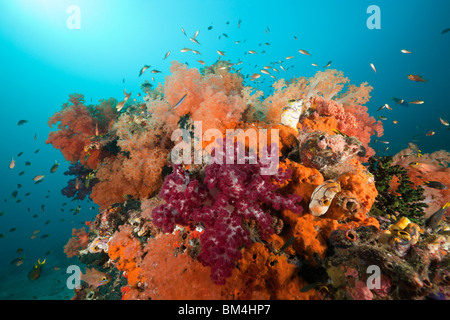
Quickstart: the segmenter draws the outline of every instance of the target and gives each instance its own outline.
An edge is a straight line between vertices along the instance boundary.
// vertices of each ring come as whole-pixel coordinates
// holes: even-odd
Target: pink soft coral
[[[200,223],[205,229],[200,238],[202,249],[198,259],[203,265],[211,267],[211,277],[216,284],[224,284],[226,278],[230,277],[235,264],[241,257],[241,248],[250,246],[251,242],[250,233],[246,224],[250,221],[257,223],[257,231],[260,238],[264,239],[273,232],[271,225],[273,221],[270,211],[263,208],[262,203],[272,206],[275,210],[288,209],[299,214],[303,208],[297,203],[301,198],[297,195],[282,196],[274,191],[290,177],[290,172],[279,169],[274,176],[262,175],[260,171],[263,166],[259,158],[257,164],[237,164],[228,162],[221,165],[214,163],[205,167],[205,177],[199,180],[191,176],[179,166],[174,166],[174,172],[166,178],[159,196],[167,202],[153,210],[153,223],[165,232],[173,232],[176,224],[193,227]],[[235,142],[234,155],[236,160],[238,144]],[[279,152],[276,147],[272,152]]]

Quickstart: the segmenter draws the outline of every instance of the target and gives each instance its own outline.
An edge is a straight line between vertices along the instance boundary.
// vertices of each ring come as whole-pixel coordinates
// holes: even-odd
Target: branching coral
[[[284,208],[299,213],[302,209],[295,203],[301,199],[296,195],[282,196],[274,191],[279,187],[271,181],[282,183],[289,178],[289,171],[279,170],[274,176],[262,175],[260,171],[263,166],[260,161],[256,164],[237,164],[233,162],[225,164],[211,164],[205,167],[205,176],[199,179],[191,176],[179,166],[174,166],[174,172],[166,178],[159,196],[167,202],[153,210],[153,221],[156,226],[163,228],[164,232],[172,232],[176,224],[194,226],[200,223],[205,229],[201,237],[202,250],[198,258],[204,265],[211,267],[211,276],[215,283],[223,284],[235,266],[235,262],[241,257],[240,249],[251,245],[251,239],[248,222],[253,221],[257,222],[256,234],[263,239],[273,232],[271,227],[272,219],[269,209],[264,209],[261,203],[272,206],[276,211]],[[235,160],[238,151],[236,142],[234,152]]]
[[[414,189],[414,185],[410,180],[407,174],[407,170],[397,165],[392,165],[393,157],[383,157],[378,160],[371,158],[369,160],[369,170],[374,176],[378,194],[372,213],[376,215],[386,215],[389,217],[404,216],[415,222],[420,222],[416,220],[424,214],[424,208],[428,206],[422,202],[425,198],[423,194],[424,189],[420,186]],[[393,178],[397,178],[399,184],[396,190],[391,189]]]
[[[359,87],[352,85],[348,85],[346,90],[342,92],[345,86],[348,82],[348,78],[344,78],[343,73],[329,69],[323,72],[318,72],[314,77],[308,78],[301,77],[291,80],[288,84],[281,80],[273,84],[275,90],[272,96],[267,97],[264,101],[264,107],[267,109],[266,120],[272,123],[279,123],[282,109],[287,105],[289,99],[306,99],[310,105],[310,109],[304,112],[304,117],[309,114],[317,121],[319,116],[324,117],[334,117],[338,122],[336,128],[348,135],[358,138],[363,145],[367,150],[367,156],[363,157],[363,161],[375,153],[368,145],[370,141],[370,137],[376,132],[379,137],[383,134],[383,130],[382,123],[369,116],[367,112],[368,108],[362,105],[370,100],[369,92],[373,89],[366,83],[362,83]]]
[[[225,70],[220,70],[220,72],[203,75],[195,68],[188,69],[186,65],[177,62],[173,62],[170,70],[172,74],[166,78],[166,83],[164,87],[164,100],[156,99],[150,99],[147,104],[148,112],[161,121],[164,122],[169,132],[175,130],[181,117],[189,115],[192,121],[202,121],[202,128],[203,132],[211,128],[217,129],[222,131],[227,128],[233,128],[235,123],[240,120],[246,106],[245,102],[241,96],[242,84],[242,78]],[[187,94],[186,98],[181,105],[176,108],[172,108],[181,98],[185,94]]]
[[[69,258],[73,257],[78,255],[80,250],[82,250],[86,248],[89,242],[88,234],[86,233],[85,228],[77,229],[74,228],[72,231],[72,235],[73,237],[69,239],[68,243],[64,246],[64,251]]]
[[[90,179],[88,174],[92,173],[92,170],[87,169],[78,162],[69,166],[69,170],[64,172],[64,175],[76,176],[76,178],[69,180],[67,186],[61,190],[61,193],[67,197],[76,199],[80,200],[84,200],[86,196],[90,194],[93,186],[97,182],[96,178]]]
[[[50,118],[48,123],[51,128],[55,124],[57,124],[58,131],[50,132],[49,137],[46,141],[47,144],[52,144],[56,149],[60,149],[65,159],[71,162],[79,161],[90,168],[94,170],[104,157],[108,155],[107,151],[102,149],[86,150],[85,147],[89,146],[96,135],[96,131],[100,134],[107,132],[109,129],[110,122],[114,120],[117,116],[114,106],[116,101],[113,99],[102,101],[99,106],[86,106],[84,103],[84,97],[80,94],[72,94],[69,99],[70,104],[68,103],[63,104],[61,111],[57,112]]]

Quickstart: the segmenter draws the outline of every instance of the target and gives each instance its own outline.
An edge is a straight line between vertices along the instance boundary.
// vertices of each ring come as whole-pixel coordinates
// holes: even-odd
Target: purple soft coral
[[[152,215],[154,224],[159,227],[165,232],[172,232],[176,224],[194,227],[200,223],[205,229],[200,238],[202,250],[197,259],[205,265],[211,267],[211,277],[216,284],[224,284],[226,278],[230,276],[237,260],[241,259],[241,248],[251,246],[249,227],[244,226],[244,221],[256,221],[259,235],[262,240],[274,232],[271,226],[273,219],[268,209],[263,210],[262,204],[270,204],[275,210],[287,209],[300,214],[302,209],[298,203],[302,198],[298,195],[283,196],[275,191],[279,188],[275,182],[282,183],[290,178],[291,173],[280,168],[276,174],[271,176],[261,174],[262,163],[258,160],[256,164],[237,164],[233,163],[219,164],[214,163],[206,166],[204,180],[200,181],[192,177],[179,166],[174,166],[174,172],[166,178],[159,196],[164,199],[166,203],[154,209]],[[279,151],[275,148],[271,148],[273,153]],[[237,144],[235,144],[235,155],[236,157]]]
[[[84,200],[87,195],[91,193],[93,185],[98,181],[94,180],[90,180],[86,184],[86,178],[92,170],[87,169],[79,162],[71,165],[68,170],[64,172],[64,175],[74,175],[77,177],[68,181],[68,185],[60,191],[62,194],[69,198],[72,198],[80,200]],[[76,182],[78,178],[78,183]]]

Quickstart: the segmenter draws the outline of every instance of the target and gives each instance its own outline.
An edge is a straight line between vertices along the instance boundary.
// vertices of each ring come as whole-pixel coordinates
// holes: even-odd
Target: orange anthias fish
[[[38,262],[34,265],[33,269],[29,272],[28,277],[31,281],[33,281],[39,278],[41,273],[41,270],[43,266],[44,265],[46,260],[44,259],[43,263],[42,261],[41,263],[39,259],[38,258]]]
[[[406,77],[409,77],[407,78],[413,81],[420,82],[425,82],[428,80],[424,80],[421,76],[417,75],[414,75],[410,74]]]
[[[92,268],[93,269],[86,268],[86,272],[85,274],[81,273],[80,278],[81,281],[83,281],[89,285],[93,289],[106,284],[110,282],[111,281],[111,277],[110,275]]]

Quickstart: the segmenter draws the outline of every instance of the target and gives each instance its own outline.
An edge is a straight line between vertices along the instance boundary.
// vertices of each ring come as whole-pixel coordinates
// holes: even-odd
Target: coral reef
[[[164,83],[154,87],[147,81],[142,84],[143,100],[129,99],[117,113],[115,99],[104,100],[98,105],[85,105],[83,95],[74,94],[49,121],[49,125],[58,124],[58,130],[50,133],[48,141],[73,164],[65,174],[75,176],[62,191],[64,195],[81,200],[88,195],[100,208],[93,220],[88,222],[89,231],[75,229],[64,250],[69,257],[77,256],[93,273],[105,275],[100,287],[85,284],[74,292],[74,299],[342,299],[366,300],[397,299],[445,299],[449,297],[449,237],[444,205],[448,200],[450,154],[444,151],[419,156],[417,146],[412,146],[393,157],[376,157],[369,145],[371,137],[383,135],[382,123],[369,116],[367,106],[372,88],[365,82],[359,86],[349,85],[342,72],[328,69],[309,78],[302,77],[275,81],[273,94],[265,96],[263,92],[245,84],[243,77],[230,61],[220,60],[199,70],[174,61]],[[201,163],[178,163],[173,150],[181,144],[189,161],[202,153]],[[425,219],[438,210],[443,215],[438,228],[424,228]],[[172,133],[182,128],[184,142],[172,140]]]

